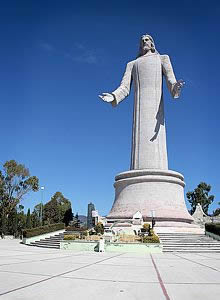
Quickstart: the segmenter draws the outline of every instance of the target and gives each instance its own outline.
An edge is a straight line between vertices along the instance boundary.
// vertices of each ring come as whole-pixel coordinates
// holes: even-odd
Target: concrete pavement
[[[142,299],[158,300],[162,299],[169,300],[189,300],[193,299],[206,300],[210,299],[214,300],[220,299],[220,253],[210,253],[184,254],[180,253],[154,254],[113,253],[75,252],[65,250],[47,249],[27,246],[20,244],[18,240],[0,240],[0,296],[2,300],[56,300],[77,299],[82,300],[86,299],[127,300],[144,300]]]

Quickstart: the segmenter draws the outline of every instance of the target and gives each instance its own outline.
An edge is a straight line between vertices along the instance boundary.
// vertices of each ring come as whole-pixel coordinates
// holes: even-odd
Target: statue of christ
[[[168,164],[166,144],[166,134],[164,116],[164,110],[162,86],[162,76],[165,76],[168,88],[173,98],[179,98],[181,89],[185,83],[181,80],[177,81],[174,74],[170,59],[168,55],[161,55],[157,52],[153,38],[150,35],[146,34],[141,37],[139,54],[137,58],[127,64],[123,78],[119,87],[111,93],[104,93],[99,96],[102,100],[116,106],[129,95],[131,84],[133,80],[135,98],[134,102],[133,125],[132,143],[131,164],[131,170],[152,169],[168,170]]]

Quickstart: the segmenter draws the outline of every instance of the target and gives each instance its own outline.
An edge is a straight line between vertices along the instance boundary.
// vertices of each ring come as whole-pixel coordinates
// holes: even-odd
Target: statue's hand
[[[185,83],[183,80],[179,80],[174,84],[173,88],[172,93],[174,99],[176,99],[180,97],[182,87],[183,87]]]
[[[104,101],[109,103],[113,101],[114,101],[114,96],[112,94],[108,93],[102,93],[102,94],[98,96]]]
[[[179,80],[175,83],[174,88],[176,91],[180,91],[181,89],[185,84],[185,83],[182,79],[180,80]]]

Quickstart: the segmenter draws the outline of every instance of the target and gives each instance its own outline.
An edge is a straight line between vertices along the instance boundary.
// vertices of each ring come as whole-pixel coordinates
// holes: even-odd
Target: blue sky
[[[220,6],[219,1],[158,1],[154,3],[147,1],[82,1],[78,4],[74,1],[40,1],[9,0],[0,2],[1,43],[0,52],[1,136],[1,150],[0,161],[1,165],[7,160],[13,159],[28,166],[32,175],[38,176],[41,185],[45,186],[44,202],[48,201],[56,191],[60,191],[71,200],[74,212],[86,214],[88,204],[91,200],[102,215],[108,214],[114,199],[113,177],[118,173],[129,169],[130,159],[133,93],[116,108],[101,102],[97,95],[102,92],[110,92],[118,86],[122,77],[126,63],[137,56],[139,38],[144,32],[153,35],[158,52],[170,56],[177,79],[184,79],[186,84],[180,100],[174,102],[164,86],[169,168],[185,175],[186,191],[193,190],[199,182],[204,181],[211,184],[215,200],[209,211],[215,209],[220,200],[219,159],[220,137],[219,130],[220,126],[219,75],[220,64],[219,53]],[[28,195],[23,202],[24,207],[32,209],[42,198],[39,191]]]

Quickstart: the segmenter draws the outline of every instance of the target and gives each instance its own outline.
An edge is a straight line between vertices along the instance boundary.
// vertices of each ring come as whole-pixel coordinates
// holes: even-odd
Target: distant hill
[[[82,222],[83,223],[87,223],[87,216],[83,215],[78,215],[78,217],[81,223]]]

